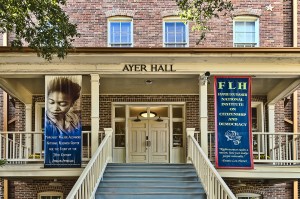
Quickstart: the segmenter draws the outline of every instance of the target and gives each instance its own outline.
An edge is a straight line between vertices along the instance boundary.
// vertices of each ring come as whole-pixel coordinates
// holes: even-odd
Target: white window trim
[[[260,46],[259,35],[260,35],[259,32],[259,18],[252,16],[237,16],[239,17],[235,17],[233,23],[233,47],[235,47],[235,22],[255,22],[255,40],[256,44],[255,47],[259,47]]]
[[[63,198],[63,193],[59,192],[55,192],[51,191],[53,192],[44,192],[38,193],[38,199],[41,199],[42,196],[51,196],[49,197],[56,196],[61,196],[59,197]]]
[[[134,44],[133,37],[133,19],[130,17],[110,17],[109,19],[108,17],[107,23],[107,27],[108,25],[107,30],[108,30],[107,33],[107,45],[108,47],[112,47],[111,44],[110,29],[111,25],[110,27],[110,22],[130,22],[131,24],[131,43],[130,47],[133,47],[133,42]]]
[[[167,17],[163,19],[163,47],[166,47],[165,42],[165,23],[168,22],[181,22],[186,23],[186,30],[185,34],[186,40],[186,44],[184,48],[189,47],[189,23],[185,20],[178,17]]]
[[[250,193],[238,193],[240,194],[236,194],[237,198],[242,197],[261,197],[261,195],[260,194]]]

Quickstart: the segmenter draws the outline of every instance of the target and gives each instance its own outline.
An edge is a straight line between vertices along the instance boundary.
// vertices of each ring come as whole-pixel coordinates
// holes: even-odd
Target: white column
[[[275,133],[275,104],[268,104],[268,125],[269,133]]]
[[[99,144],[99,80],[100,78],[98,74],[91,74],[91,148],[92,156],[97,149]]]
[[[32,104],[25,104],[25,132],[26,130],[25,139],[26,147],[29,147],[30,149],[30,153],[32,150],[32,134],[28,134],[31,132],[32,132]]]
[[[208,119],[207,100],[207,83],[208,83],[206,78],[203,78],[203,74],[202,76],[199,76],[199,115],[201,139],[201,147],[206,155],[208,155]]]
[[[275,104],[268,104],[268,125],[269,133],[275,133]],[[270,143],[269,150],[271,150],[272,148],[272,154],[270,154],[272,157],[273,158],[275,154],[274,150],[273,149],[274,146],[275,148],[275,141],[274,136],[271,136],[270,134],[269,143]]]

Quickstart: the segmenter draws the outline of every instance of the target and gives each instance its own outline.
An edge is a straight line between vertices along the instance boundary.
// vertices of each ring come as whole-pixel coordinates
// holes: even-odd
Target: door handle
[[[151,141],[150,140],[146,140],[146,147],[151,147]]]

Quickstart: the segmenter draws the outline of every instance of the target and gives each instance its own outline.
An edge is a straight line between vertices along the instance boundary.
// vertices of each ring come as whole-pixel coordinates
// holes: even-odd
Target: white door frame
[[[42,117],[45,117],[42,114],[42,109],[45,108],[45,102],[36,102],[35,105],[35,132],[42,132],[42,124],[41,126]],[[34,153],[41,153],[42,151],[42,138],[43,134],[34,134]]]

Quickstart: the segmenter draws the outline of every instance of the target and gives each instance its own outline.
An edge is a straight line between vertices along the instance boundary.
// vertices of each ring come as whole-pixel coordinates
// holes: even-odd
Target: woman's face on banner
[[[47,107],[47,111],[53,116],[57,118],[63,118],[66,113],[68,112],[72,105],[72,104],[70,96],[61,92],[56,91],[48,94]]]

